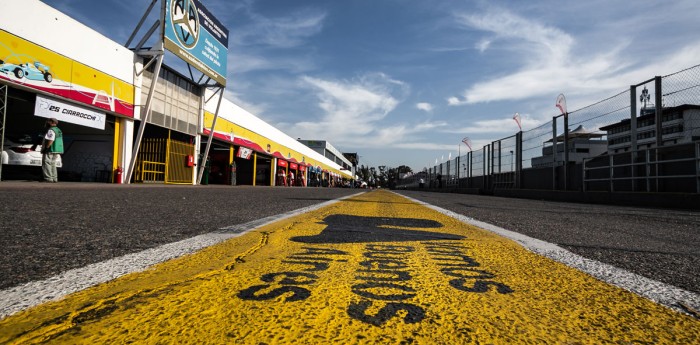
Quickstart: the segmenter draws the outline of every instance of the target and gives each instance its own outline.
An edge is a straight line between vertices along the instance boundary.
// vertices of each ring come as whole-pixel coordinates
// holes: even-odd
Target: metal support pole
[[[663,125],[662,121],[663,117],[662,94],[662,79],[660,76],[656,76],[654,80],[655,82],[655,124],[656,129],[655,172],[656,179],[655,177],[656,192],[660,191],[659,190],[659,158],[660,160],[659,153],[661,148],[663,144]]]
[[[498,161],[497,159],[498,165],[498,173],[500,174],[502,171],[502,142],[500,139],[498,142]]]
[[[557,120],[558,116],[554,116],[552,121],[553,125],[553,129],[552,150],[553,161],[552,168],[552,176],[553,178],[552,183],[553,181],[552,189],[555,190],[557,189],[557,168],[556,164],[557,160]]]
[[[657,149],[663,145],[662,122],[663,109],[662,102],[662,80],[660,76],[656,76],[654,80],[655,82],[655,99],[656,139],[656,143]]]
[[[159,75],[164,57],[164,55],[159,55],[157,58],[155,69],[145,106],[145,114],[142,114],[141,121],[133,149],[131,159],[125,178],[124,183],[130,183],[133,173],[138,154],[145,129],[148,120],[152,111],[152,102]],[[162,42],[160,47],[162,50]]]
[[[522,130],[516,134],[516,158],[515,156],[516,162],[516,188],[521,189],[522,165]]]
[[[150,13],[154,6],[159,0],[152,0],[152,1],[148,8],[137,25],[133,32],[129,38],[124,46],[128,48],[128,47],[138,32]]]
[[[569,162],[569,136],[568,115],[567,111],[564,115],[564,129],[565,127],[564,134],[564,191],[568,190],[568,186],[569,168],[568,170]]]
[[[486,145],[483,149],[483,153],[482,172],[483,172],[482,177],[482,186],[485,190],[487,186],[487,162],[489,155],[488,149],[490,145]]]
[[[0,122],[0,152],[4,152],[4,141],[6,120],[7,104],[8,86],[4,84],[0,84],[0,112],[2,116],[2,122]],[[2,164],[0,164],[0,182],[2,179]]]
[[[614,192],[614,165],[613,167],[614,161],[614,157],[611,155],[609,155],[609,190],[610,192]]]
[[[630,85],[630,128],[631,150],[631,160],[632,168],[631,172],[632,182],[632,191],[636,191],[637,179],[636,181],[637,159],[638,146],[637,143],[637,114],[636,85]]]

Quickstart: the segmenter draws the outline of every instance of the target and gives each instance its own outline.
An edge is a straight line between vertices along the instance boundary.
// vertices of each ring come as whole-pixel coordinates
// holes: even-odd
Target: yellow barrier
[[[194,145],[189,143],[181,142],[167,138],[147,138],[144,139],[138,154],[135,176],[135,182],[152,183],[181,184],[192,184],[194,173],[194,167],[186,166],[187,157],[194,155]]]

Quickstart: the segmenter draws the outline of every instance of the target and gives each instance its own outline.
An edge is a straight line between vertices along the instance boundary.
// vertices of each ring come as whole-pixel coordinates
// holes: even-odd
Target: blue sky
[[[361,165],[411,166],[415,171],[457,154],[462,137],[470,137],[474,149],[519,131],[512,114],[521,113],[523,130],[533,128],[559,114],[554,105],[558,94],[565,94],[570,112],[618,93],[653,76],[669,74],[700,63],[700,1],[646,1],[598,0],[586,1],[483,1],[365,0],[322,1],[306,0],[202,0],[203,4],[230,30],[226,97],[294,138],[327,140],[343,152],[359,152]],[[49,4],[119,43],[125,43],[151,0],[43,0]],[[168,54],[165,63],[172,66],[182,66],[177,58]],[[461,144],[462,154],[468,149]]]

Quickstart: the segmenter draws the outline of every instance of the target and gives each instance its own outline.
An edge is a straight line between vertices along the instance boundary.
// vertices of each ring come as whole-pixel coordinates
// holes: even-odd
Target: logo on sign
[[[171,21],[178,40],[184,48],[191,49],[195,47],[199,39],[200,27],[198,12],[193,0],[174,0],[171,4],[170,17],[171,15]]]

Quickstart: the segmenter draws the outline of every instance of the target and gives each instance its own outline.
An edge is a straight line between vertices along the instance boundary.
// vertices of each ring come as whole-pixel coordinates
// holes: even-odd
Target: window
[[[620,138],[609,139],[609,142],[608,140],[609,145],[614,145],[619,144],[626,143],[631,141],[631,136],[627,135],[628,136],[618,137]]]
[[[651,138],[655,137],[655,130],[650,130],[652,131],[648,131],[642,132],[637,134],[637,139],[639,140],[644,139]]]

